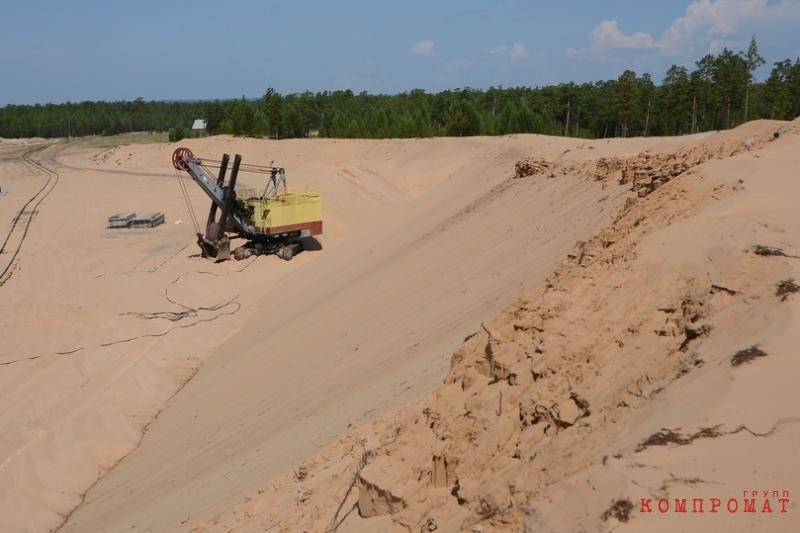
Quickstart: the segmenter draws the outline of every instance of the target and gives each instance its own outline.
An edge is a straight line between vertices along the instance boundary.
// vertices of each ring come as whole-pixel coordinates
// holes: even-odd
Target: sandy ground
[[[589,141],[531,136],[396,141],[263,141],[220,137],[183,142],[207,158],[238,151],[250,162],[275,162],[286,167],[292,188],[322,191],[325,213],[323,248],[285,263],[273,257],[213,265],[196,256],[191,225],[168,159],[176,144],[142,142],[113,148],[88,141],[56,144],[36,156],[60,172],[60,183],[39,209],[1,301],[0,389],[6,404],[0,418],[0,530],[14,531],[166,531],[250,529],[312,530],[455,529],[589,529],[618,526],[616,515],[601,518],[613,499],[638,499],[676,485],[687,498],[752,489],[797,489],[791,442],[797,442],[789,386],[798,370],[790,358],[794,297],[775,297],[775,282],[796,275],[796,260],[744,252],[759,242],[798,254],[797,188],[791,180],[799,139],[791,130],[769,143],[780,123],[758,122],[724,134],[689,138]],[[0,220],[9,221],[44,176],[20,160],[21,144],[1,142]],[[104,229],[105,217],[122,210],[165,211],[168,224],[152,230],[114,232]],[[681,436],[714,426],[714,437],[682,446],[640,446],[662,426]],[[680,515],[640,516],[634,512],[628,527],[685,528]],[[755,472],[742,466],[734,445],[745,453],[755,441],[773,447]],[[202,310],[179,321],[145,320],[135,313],[181,310],[173,301]],[[548,168],[536,175],[514,180],[514,164],[523,157],[542,158]],[[769,356],[731,368],[730,354],[757,343]],[[208,203],[194,186],[191,200],[202,219]],[[713,524],[750,526],[753,522],[732,514]],[[756,394],[762,380],[772,380],[772,394]],[[674,169],[670,176],[654,175],[653,169]]]
[[[198,527],[195,531],[606,531],[795,531],[800,472],[796,444],[800,431],[796,399],[799,289],[787,289],[800,274],[797,262],[800,239],[795,169],[800,138],[800,121],[788,126],[763,121],[676,148],[662,145],[663,155],[600,163],[588,175],[614,188],[620,181],[637,192],[607,227],[573,249],[544,284],[502,311],[452,354],[449,374],[431,393],[358,429],[278,478],[269,480],[234,507]],[[779,140],[769,140],[776,127],[784,133]],[[652,511],[642,513],[643,499]]]

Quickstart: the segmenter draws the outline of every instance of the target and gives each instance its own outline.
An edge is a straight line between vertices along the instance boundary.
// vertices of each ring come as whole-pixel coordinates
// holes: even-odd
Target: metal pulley
[[[193,152],[189,148],[183,147],[178,147],[174,152],[172,156],[172,161],[174,168],[180,171],[186,171],[188,168],[185,163],[184,158],[195,159]]]

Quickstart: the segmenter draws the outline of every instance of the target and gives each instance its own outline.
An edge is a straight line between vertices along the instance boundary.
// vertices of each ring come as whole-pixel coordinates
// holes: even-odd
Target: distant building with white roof
[[[207,128],[207,120],[205,119],[196,119],[194,121],[191,129],[194,131],[205,131]]]

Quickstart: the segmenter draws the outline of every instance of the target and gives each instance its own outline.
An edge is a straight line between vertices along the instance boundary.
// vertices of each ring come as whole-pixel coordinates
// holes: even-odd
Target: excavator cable
[[[175,169],[176,176],[178,180],[179,186],[184,200],[186,204],[190,219],[194,227],[196,233],[200,233],[200,226],[196,215],[193,208],[186,184],[184,182],[183,177],[179,171]]]
[[[254,173],[268,173],[274,171],[280,172],[285,170],[283,168],[270,165],[261,165],[246,163],[240,163],[239,172]],[[193,159],[206,168],[219,168],[221,165],[221,161],[207,158],[200,158],[195,156]]]

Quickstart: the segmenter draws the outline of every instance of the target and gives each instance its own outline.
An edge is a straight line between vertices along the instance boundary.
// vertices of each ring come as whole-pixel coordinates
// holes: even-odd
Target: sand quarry
[[[134,136],[113,139],[0,141],[0,220],[5,236],[20,208],[51,176],[30,158],[59,173],[51,193],[37,207],[22,247],[0,289],[0,530],[5,532],[450,531],[555,531],[796,530],[800,484],[800,358],[800,211],[800,122],[756,121],[726,132],[685,137],[584,140],[531,135],[411,140],[264,140],[211,137],[180,142],[206,158],[241,152],[245,161],[285,165],[291,189],[321,191],[324,204],[322,250],[304,252],[288,263],[269,256],[214,264],[201,257],[169,157],[177,146]],[[749,491],[790,491],[785,514],[773,498],[773,513],[727,512],[724,503]],[[151,230],[106,230],[106,217],[125,210],[165,212],[166,224]],[[191,201],[202,219],[209,200],[192,184]],[[689,514],[674,512],[674,498],[689,500]],[[692,513],[692,498],[704,498],[706,513]],[[641,513],[640,499],[653,498],[654,513]],[[723,500],[722,512],[708,513],[712,497]],[[21,236],[19,227],[9,234],[9,251]],[[655,510],[660,498],[671,503],[667,514]],[[240,185],[262,186],[252,175]]]

